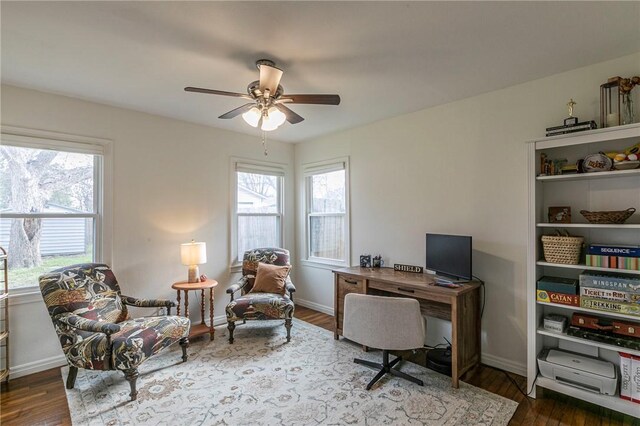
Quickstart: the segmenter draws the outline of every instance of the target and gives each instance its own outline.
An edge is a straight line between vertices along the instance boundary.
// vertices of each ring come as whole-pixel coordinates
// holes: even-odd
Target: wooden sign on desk
[[[394,271],[406,272],[419,273],[423,273],[423,267],[419,266],[410,265],[398,264],[394,264]]]

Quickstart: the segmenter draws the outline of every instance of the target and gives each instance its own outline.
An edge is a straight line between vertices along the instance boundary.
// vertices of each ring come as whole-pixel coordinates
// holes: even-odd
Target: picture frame
[[[548,212],[548,223],[571,223],[571,207],[565,206],[560,207],[549,207]]]
[[[371,255],[361,255],[360,258],[360,267],[372,268],[371,267],[372,263],[371,259]]]

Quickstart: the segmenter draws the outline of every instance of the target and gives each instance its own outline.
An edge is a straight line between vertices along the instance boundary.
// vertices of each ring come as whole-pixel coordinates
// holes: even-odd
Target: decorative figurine
[[[578,122],[578,118],[573,116],[574,107],[577,103],[571,98],[569,102],[566,104],[568,108],[569,113],[569,117],[564,120],[564,124],[565,126],[572,125],[576,125]]]

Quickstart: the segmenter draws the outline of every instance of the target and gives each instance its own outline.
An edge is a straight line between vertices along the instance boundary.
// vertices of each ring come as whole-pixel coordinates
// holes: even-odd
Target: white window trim
[[[304,190],[303,196],[304,204],[304,256],[300,260],[302,264],[323,269],[332,269],[336,267],[349,267],[351,258],[350,245],[350,179],[349,156],[311,163],[307,163],[302,165],[303,176],[304,182],[303,186]],[[309,226],[310,208],[308,195],[310,194],[310,181],[308,177],[318,174],[326,173],[345,169],[345,174],[345,228],[344,232],[345,244],[345,257],[341,260],[320,258],[310,256],[310,231]],[[334,213],[327,214],[314,214],[314,216],[327,215],[338,215]]]
[[[262,215],[269,216],[279,216],[280,220],[279,239],[280,237],[280,246],[283,247],[285,239],[285,189],[287,176],[286,169],[286,164],[262,161],[237,157],[231,157],[230,166],[230,227],[229,231],[230,245],[230,251],[229,268],[230,272],[239,272],[242,267],[242,259],[237,259],[236,256],[237,251],[238,225],[237,219],[240,214],[237,211],[237,171],[260,174],[268,174],[280,177],[279,182],[279,213],[269,213],[265,214],[255,213],[245,215],[252,216]]]
[[[94,257],[95,261],[112,265],[113,202],[113,142],[107,139],[10,126],[3,124],[0,128],[1,140],[6,141],[11,145],[21,147],[83,153],[100,155],[102,157],[96,157],[95,174],[99,181],[94,183],[96,189],[94,193],[94,213],[72,215],[76,217],[95,217],[95,237]],[[10,290],[9,298],[16,298],[33,300],[35,294],[41,297],[37,286]],[[70,217],[67,215],[45,214],[33,214],[32,217]],[[14,216],[25,217],[25,214],[3,214],[2,216],[8,218]]]

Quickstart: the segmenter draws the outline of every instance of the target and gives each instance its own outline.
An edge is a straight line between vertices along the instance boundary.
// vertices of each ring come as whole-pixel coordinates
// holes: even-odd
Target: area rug
[[[225,328],[218,328],[213,342],[202,338],[191,343],[188,362],[180,363],[181,350],[177,345],[140,365],[138,401],[129,402],[129,386],[121,372],[79,371],[74,389],[66,391],[72,422],[76,425],[357,425],[506,425],[516,410],[518,403],[464,383],[457,390],[451,387],[450,378],[412,363],[400,362],[400,369],[423,380],[424,387],[393,377],[385,377],[368,392],[364,387],[375,374],[373,370],[353,363],[354,357],[376,360],[382,356],[378,351],[362,352],[361,347],[345,340],[335,341],[331,332],[295,319],[291,342],[287,344],[285,328],[279,323],[257,322],[237,327],[233,346],[228,343]],[[66,366],[62,371],[63,381],[67,374]]]

